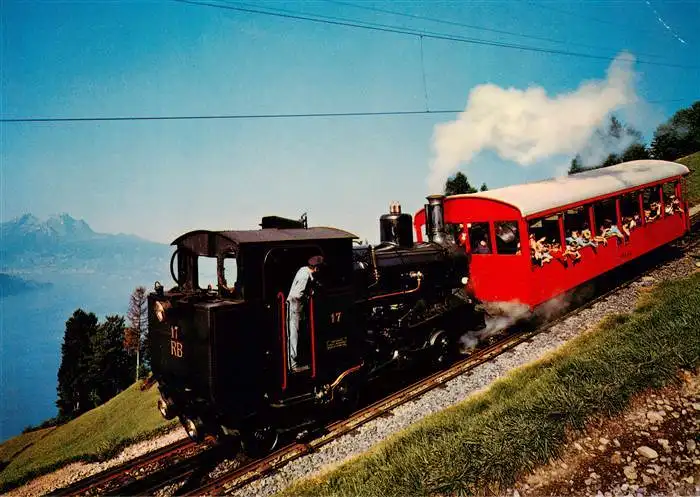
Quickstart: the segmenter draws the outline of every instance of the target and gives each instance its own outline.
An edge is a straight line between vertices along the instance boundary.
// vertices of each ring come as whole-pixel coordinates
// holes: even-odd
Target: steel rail
[[[190,440],[185,438],[177,441],[151,452],[142,455],[128,461],[123,464],[113,467],[78,481],[68,486],[53,491],[48,495],[58,496],[81,495],[97,488],[108,484],[122,476],[130,472],[138,471],[157,461],[168,457],[172,457],[192,449],[196,444]]]

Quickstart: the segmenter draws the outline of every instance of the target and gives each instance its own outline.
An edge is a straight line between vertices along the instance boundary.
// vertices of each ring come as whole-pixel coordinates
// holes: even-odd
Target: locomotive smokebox
[[[443,244],[446,240],[446,233],[444,221],[444,195],[431,195],[427,197],[428,203],[425,207],[426,211],[426,224],[428,240],[433,243]]]
[[[390,243],[405,248],[411,248],[413,245],[413,233],[412,216],[406,213],[402,213],[400,204],[397,202],[392,202],[389,207],[389,213],[385,214],[380,217],[380,239],[381,243]]]

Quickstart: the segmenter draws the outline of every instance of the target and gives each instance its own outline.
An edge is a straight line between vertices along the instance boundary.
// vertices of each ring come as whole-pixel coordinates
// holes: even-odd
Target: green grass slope
[[[677,160],[676,162],[683,164],[691,170],[691,173],[688,178],[688,199],[691,206],[695,205],[700,203],[700,152],[695,153]]]
[[[175,421],[168,422],[163,419],[156,408],[158,393],[157,388],[153,387],[146,391],[140,391],[140,383],[137,383],[104,404],[61,426],[23,434],[7,441],[0,446],[0,461],[4,467],[0,473],[0,492],[13,487],[37,475],[42,474],[76,460],[99,460],[112,456],[129,443],[146,438],[176,425]]]
[[[287,496],[312,495],[372,496],[497,494],[521,473],[527,471],[557,455],[564,443],[567,429],[581,429],[593,416],[614,414],[624,408],[631,396],[650,387],[661,385],[673,380],[679,367],[692,367],[700,364],[700,272],[677,282],[661,284],[632,314],[609,317],[594,331],[579,337],[546,358],[513,372],[487,390],[454,407],[431,416],[381,444],[370,452],[320,477],[302,482],[283,492]]]

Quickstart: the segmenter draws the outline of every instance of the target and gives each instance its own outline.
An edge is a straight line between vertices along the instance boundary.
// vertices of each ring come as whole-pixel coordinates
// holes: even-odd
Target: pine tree
[[[590,165],[588,167],[584,166],[581,154],[577,154],[572,160],[567,174],[574,174],[589,169],[596,169],[615,165],[623,162],[650,158],[650,150],[644,145],[641,132],[632,127],[621,122],[614,114],[611,118],[607,128],[596,130],[595,134],[596,138],[594,142],[599,144],[605,150],[614,150],[619,148],[622,141],[632,139],[632,143],[625,148],[621,153],[609,153],[602,162]]]
[[[581,156],[577,154],[572,160],[571,163],[570,167],[568,171],[568,174],[573,174],[584,171],[585,169],[582,163],[582,161]]]
[[[106,317],[105,322],[100,324],[92,340],[93,357],[91,363],[91,376],[99,378],[90,394],[94,406],[104,403],[126,388],[132,382],[131,371],[131,361],[123,343],[125,324],[125,319],[121,316],[114,315]]]
[[[95,387],[91,369],[92,347],[92,338],[96,333],[98,325],[97,317],[92,313],[88,314],[81,309],[77,309],[66,322],[63,344],[61,350],[61,362],[58,372],[57,399],[56,404],[59,411],[59,418],[71,418],[85,411],[90,408],[90,395]]]
[[[478,191],[473,187],[472,187],[467,178],[462,172],[457,172],[455,176],[447,179],[445,186],[445,195],[449,196],[452,195],[472,193],[476,193]]]
[[[144,336],[147,330],[147,295],[145,287],[139,286],[132,293],[127,314],[127,318],[130,324],[125,334],[125,344],[130,351],[136,355],[136,382],[139,379],[142,363],[142,356],[145,352],[144,343],[145,343]],[[145,364],[148,360],[143,360]]]

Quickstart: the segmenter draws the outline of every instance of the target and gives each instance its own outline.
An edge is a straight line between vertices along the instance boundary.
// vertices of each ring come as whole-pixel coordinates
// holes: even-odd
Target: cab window
[[[197,260],[198,276],[198,289],[216,289],[218,285],[217,282],[217,259],[214,257],[199,256]]]
[[[503,221],[495,223],[496,244],[497,254],[516,255],[520,253],[520,244],[518,228],[518,221]]]
[[[473,254],[488,254],[492,253],[490,238],[489,222],[476,222],[468,224],[470,248]]]

